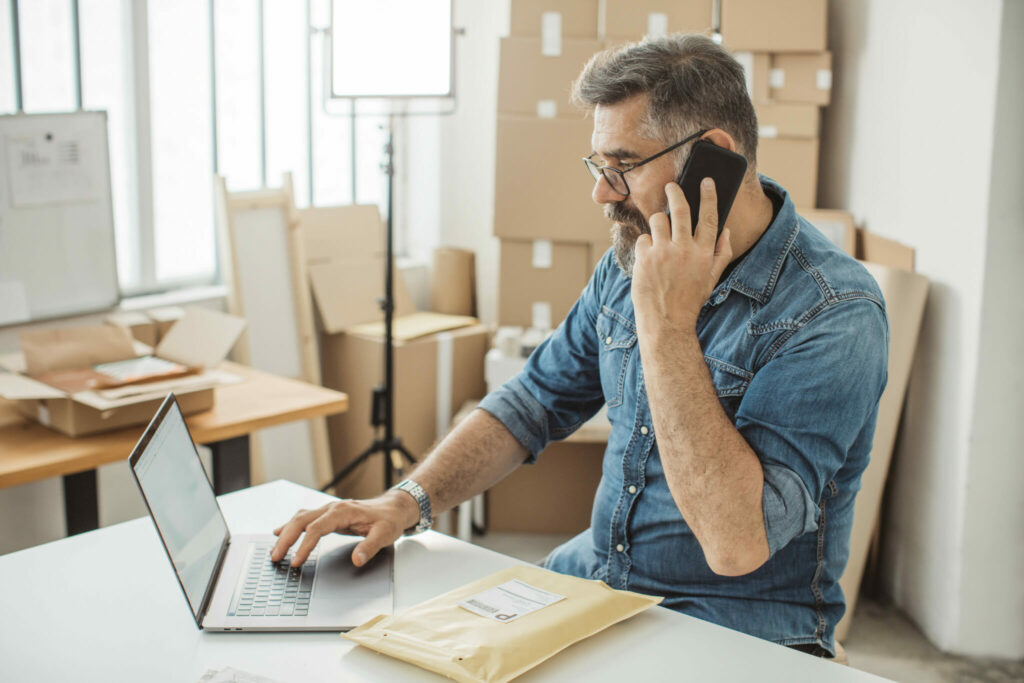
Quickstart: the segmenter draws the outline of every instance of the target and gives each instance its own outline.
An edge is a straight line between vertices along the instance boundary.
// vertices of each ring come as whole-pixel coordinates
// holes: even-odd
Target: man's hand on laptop
[[[304,534],[302,541],[293,555],[291,566],[301,566],[322,537],[334,532],[363,536],[364,540],[357,545],[352,554],[353,564],[361,567],[377,554],[379,550],[390,545],[419,520],[419,509],[412,497],[400,491],[389,491],[378,497],[367,500],[345,500],[334,502],[314,510],[299,510],[289,522],[272,531],[280,538],[271,550],[271,560],[278,563],[285,557],[289,548]]]

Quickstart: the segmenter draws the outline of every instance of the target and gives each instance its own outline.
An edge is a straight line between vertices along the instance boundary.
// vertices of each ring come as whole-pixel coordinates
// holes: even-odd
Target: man
[[[574,86],[574,100],[593,111],[594,129],[588,166],[596,179],[593,196],[613,221],[613,244],[565,321],[531,357],[524,371],[484,399],[477,410],[446,437],[406,483],[370,501],[345,501],[299,514],[280,529],[275,561],[306,531],[293,561],[301,562],[323,534],[340,531],[365,535],[353,558],[359,565],[434,511],[445,510],[482,491],[539,453],[550,440],[567,437],[607,402],[612,427],[590,529],[553,551],[545,565],[556,571],[604,581],[614,587],[665,596],[666,606],[725,626],[820,655],[834,656],[833,631],[845,608],[838,582],[847,561],[854,498],[871,446],[879,399],[887,377],[887,323],[881,294],[869,274],[797,214],[784,189],[756,172],[757,122],[740,66],[723,49],[701,36],[669,36],[595,55]],[[699,137],[747,157],[749,169],[718,240],[715,184],[702,182],[698,224],[691,234],[690,212],[676,179],[699,131]]]

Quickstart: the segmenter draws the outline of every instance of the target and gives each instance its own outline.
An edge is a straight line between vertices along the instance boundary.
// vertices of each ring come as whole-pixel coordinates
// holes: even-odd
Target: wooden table
[[[346,394],[226,361],[219,368],[242,377],[244,381],[215,388],[215,406],[209,410],[185,417],[194,440],[212,450],[214,489],[219,494],[249,487],[249,434],[257,430],[293,421],[299,421],[344,412],[349,407]],[[142,424],[110,432],[75,438],[66,436],[30,420],[0,429],[0,489],[56,476],[63,476],[68,535],[98,528],[98,505],[95,467],[127,459],[146,425]]]

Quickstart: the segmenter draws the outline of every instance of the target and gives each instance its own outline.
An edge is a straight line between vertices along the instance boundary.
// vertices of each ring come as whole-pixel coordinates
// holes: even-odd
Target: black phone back
[[[689,205],[691,214],[691,226],[694,233],[699,218],[700,191],[700,183],[704,177],[710,177],[714,180],[717,193],[718,223],[718,234],[720,235],[747,168],[747,161],[744,156],[718,146],[706,140],[698,140],[695,144],[680,176],[678,183],[682,189]]]

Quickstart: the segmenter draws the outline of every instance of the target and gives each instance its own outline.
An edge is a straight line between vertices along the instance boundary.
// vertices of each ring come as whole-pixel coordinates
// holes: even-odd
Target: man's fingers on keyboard
[[[325,513],[311,523],[306,526],[305,535],[301,543],[292,558],[291,566],[297,567],[303,564],[317,544],[321,537],[333,531],[330,527],[330,522],[329,515]]]
[[[299,510],[291,520],[277,529],[275,533],[279,537],[271,552],[271,561],[279,562],[303,532],[308,524],[322,514],[323,508],[316,510]]]

